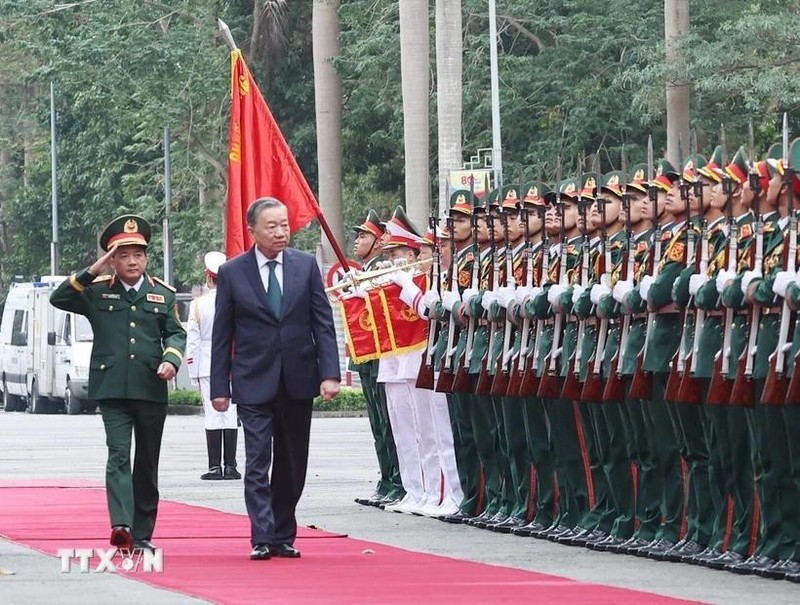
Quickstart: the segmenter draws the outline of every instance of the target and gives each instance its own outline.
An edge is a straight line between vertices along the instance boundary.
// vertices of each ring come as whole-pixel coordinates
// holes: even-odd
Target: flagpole
[[[50,269],[51,275],[58,275],[60,268],[59,247],[58,224],[58,204],[57,181],[57,153],[55,95],[54,83],[51,79],[50,86],[50,110],[51,142],[51,206],[52,210],[51,223],[52,228],[51,251],[50,257],[51,264]]]
[[[314,199],[314,211],[321,227],[326,236],[337,259],[343,268],[348,267],[348,261],[337,241],[318,203]],[[218,24],[221,35],[232,52],[238,49],[229,28],[225,22],[218,18]]]

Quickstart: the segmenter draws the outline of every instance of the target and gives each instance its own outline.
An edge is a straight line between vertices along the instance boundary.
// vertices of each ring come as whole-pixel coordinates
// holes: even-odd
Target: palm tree
[[[439,214],[444,215],[448,205],[448,178],[449,172],[462,168],[462,137],[461,132],[462,110],[462,23],[461,0],[436,0],[436,80],[438,127]]]
[[[322,209],[329,222],[334,237],[340,244],[344,244],[344,233],[342,203],[342,98],[340,79],[330,60],[340,52],[338,36],[340,30],[338,16],[339,0],[315,0],[313,5],[312,24],[318,161],[319,177],[319,198]],[[326,267],[335,260],[329,241],[322,237],[323,263]]]
[[[674,165],[679,167],[683,159],[678,155],[679,139],[688,144],[689,138],[690,82],[680,79],[666,82],[667,156]],[[681,54],[677,44],[681,36],[685,35],[689,30],[689,15],[688,0],[665,0],[665,35],[666,57],[667,64],[680,68]]]
[[[404,126],[405,172],[405,201],[406,210],[412,222],[420,228],[424,229],[429,211],[430,184],[429,177],[429,33],[428,0],[400,0],[399,5],[400,38],[401,44],[401,68]]]

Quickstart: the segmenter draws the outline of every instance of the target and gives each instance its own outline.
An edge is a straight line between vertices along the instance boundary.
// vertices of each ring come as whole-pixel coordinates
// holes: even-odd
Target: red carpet
[[[162,500],[154,540],[164,553],[164,573],[133,572],[128,575],[143,582],[220,603],[259,603],[279,601],[287,603],[516,603],[675,604],[688,602],[643,592],[579,582],[560,577],[418,553],[302,527],[296,545],[303,553],[302,559],[249,562],[249,523],[246,516]],[[52,555],[60,548],[109,548],[105,493],[102,487],[79,481],[0,482],[0,536]],[[59,564],[54,560],[54,572]]]

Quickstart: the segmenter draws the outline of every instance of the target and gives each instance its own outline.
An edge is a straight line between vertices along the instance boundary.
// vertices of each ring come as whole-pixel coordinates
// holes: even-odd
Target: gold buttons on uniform
[[[105,370],[105,364],[101,364],[100,366],[100,370]]]
[[[131,305],[130,309],[134,311],[136,310],[136,305]]]
[[[111,311],[113,311],[114,308],[113,305],[109,305],[109,306],[108,310]]]
[[[134,328],[136,326],[135,322],[130,322],[130,324],[129,324],[131,328]]]
[[[135,344],[136,341],[135,338],[131,338],[130,341],[131,344]]]
[[[130,357],[130,359],[134,359],[135,358],[135,354],[131,354]]]
[[[159,308],[158,307],[154,307],[154,312],[157,313],[159,312]]]

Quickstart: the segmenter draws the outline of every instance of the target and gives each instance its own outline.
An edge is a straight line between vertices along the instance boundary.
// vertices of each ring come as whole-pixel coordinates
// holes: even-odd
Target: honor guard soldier
[[[58,308],[85,315],[92,326],[94,337],[90,366],[89,397],[98,401],[105,427],[108,456],[106,468],[106,486],[111,526],[111,544],[121,549],[140,548],[155,549],[151,542],[158,509],[158,464],[168,400],[168,381],[174,378],[182,361],[186,342],[186,334],[177,314],[175,289],[146,273],[147,253],[151,231],[148,221],[136,215],[124,215],[112,221],[101,234],[100,245],[104,253],[93,265],[70,276],[51,294],[51,303]],[[132,433],[136,438],[136,448],[132,474],[130,459]],[[108,268],[114,268],[114,275],[100,276]]]
[[[396,449],[387,410],[384,385],[377,383],[379,360],[373,360],[357,364],[351,361],[348,369],[358,372],[364,395],[379,467],[380,477],[373,494],[366,498],[355,498],[356,502],[363,505],[377,506],[395,503],[405,495],[399,473]],[[374,209],[369,209],[364,222],[352,228],[356,233],[353,248],[354,255],[359,258],[362,264],[361,271],[375,270],[383,255],[383,239],[385,232],[385,226]]]

